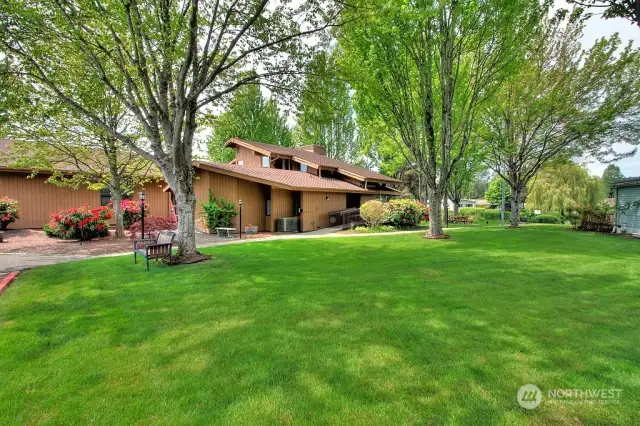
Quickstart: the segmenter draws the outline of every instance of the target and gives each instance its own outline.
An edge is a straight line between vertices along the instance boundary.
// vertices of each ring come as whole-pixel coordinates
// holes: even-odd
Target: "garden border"
[[[14,272],[9,272],[0,282],[0,295],[2,295],[6,289],[10,286],[15,279],[20,273],[20,271],[12,271]]]

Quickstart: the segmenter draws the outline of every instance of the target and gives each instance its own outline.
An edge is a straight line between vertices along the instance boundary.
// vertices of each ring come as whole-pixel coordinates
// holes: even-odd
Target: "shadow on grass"
[[[638,416],[626,400],[618,406],[542,406],[534,412],[524,412],[514,401],[519,386],[534,382],[542,388],[623,388],[627,399],[638,396],[632,377],[640,354],[634,342],[639,328],[629,315],[638,310],[639,271],[629,264],[628,242],[593,243],[589,238],[550,228],[516,230],[458,229],[450,241],[425,241],[420,234],[327,240],[266,242],[206,249],[214,258],[213,262],[172,268],[159,265],[148,274],[124,258],[110,258],[28,271],[0,303],[0,368],[8,372],[9,386],[3,387],[0,418],[33,422],[45,417],[64,422],[81,422],[92,411],[100,423],[149,421],[160,416],[169,422],[232,423],[288,422],[321,424],[350,423],[538,423],[575,421],[628,423]],[[28,406],[21,397],[29,390]]]

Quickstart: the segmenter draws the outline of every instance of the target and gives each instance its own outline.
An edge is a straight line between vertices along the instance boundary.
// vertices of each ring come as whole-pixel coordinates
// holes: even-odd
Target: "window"
[[[111,196],[109,188],[104,188],[100,190],[100,205],[103,206],[107,206],[111,199]]]
[[[269,168],[270,164],[269,157],[265,156],[263,156],[262,159],[262,167],[265,168]]]
[[[305,174],[308,170],[308,166],[305,164],[300,164],[300,170],[301,172],[305,172]]]

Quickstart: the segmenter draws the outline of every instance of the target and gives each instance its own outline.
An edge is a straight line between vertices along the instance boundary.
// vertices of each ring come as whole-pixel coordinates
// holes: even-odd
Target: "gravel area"
[[[0,253],[33,253],[53,255],[53,254],[76,255],[98,255],[131,251],[132,242],[129,238],[119,239],[115,239],[111,234],[107,237],[88,241],[64,240],[47,237],[43,231],[26,229],[14,230],[8,230],[4,231],[4,242],[0,243]]]
[[[50,255],[75,255],[82,256],[132,252],[132,238],[128,237],[121,239],[114,238],[112,233],[107,237],[88,241],[64,240],[47,237],[42,230],[33,230],[29,229],[13,230],[9,229],[4,232],[4,242],[0,243],[0,253],[24,253]],[[208,245],[228,241],[228,239],[222,239],[210,234],[196,234],[196,245]],[[243,239],[252,239],[269,237],[274,234],[267,232],[261,232],[254,235],[243,234]]]

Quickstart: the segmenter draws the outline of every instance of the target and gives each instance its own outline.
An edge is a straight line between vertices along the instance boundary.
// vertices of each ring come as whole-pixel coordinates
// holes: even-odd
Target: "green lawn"
[[[419,234],[263,242],[206,249],[215,259],[209,263],[178,267],[154,266],[149,274],[129,257],[106,258],[35,269],[23,274],[0,299],[0,424],[314,424],[640,424],[640,241],[571,231],[562,226],[531,226],[516,230],[474,226],[451,230],[451,241],[428,241]],[[537,384],[544,392],[554,388],[622,388],[619,404],[544,403],[532,411],[519,408],[516,392],[525,383]]]

